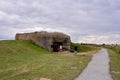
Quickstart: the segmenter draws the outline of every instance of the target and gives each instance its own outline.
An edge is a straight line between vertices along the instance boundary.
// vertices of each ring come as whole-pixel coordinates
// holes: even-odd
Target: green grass
[[[74,80],[75,76],[76,78],[86,66],[90,60],[92,56],[80,56],[72,55],[74,56],[66,55],[68,56],[56,54],[51,53],[40,47],[34,44],[33,42],[29,41],[10,40],[8,41],[0,41],[0,80],[38,80],[41,78],[48,78],[52,80]]]
[[[111,73],[114,80],[120,80],[120,54],[118,50],[120,50],[120,48],[116,47],[113,48],[108,50],[110,54],[110,61]]]
[[[74,47],[77,46],[78,48],[78,52],[85,52],[94,50],[98,50],[102,47],[98,47],[94,45],[84,45],[77,43],[71,43],[71,50],[74,50]]]

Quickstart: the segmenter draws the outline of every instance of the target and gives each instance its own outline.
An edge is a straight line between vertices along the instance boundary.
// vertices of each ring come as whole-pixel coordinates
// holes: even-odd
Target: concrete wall
[[[37,32],[29,33],[25,33],[19,34],[21,33],[17,33],[15,38],[17,39],[15,40],[30,40],[34,41],[37,45],[41,46],[49,50],[50,51],[52,51],[51,44],[52,46],[54,42],[59,42],[63,43],[63,48],[70,49],[70,42],[71,44],[70,36],[67,35],[63,33],[55,32],[47,32],[43,31],[41,32]]]

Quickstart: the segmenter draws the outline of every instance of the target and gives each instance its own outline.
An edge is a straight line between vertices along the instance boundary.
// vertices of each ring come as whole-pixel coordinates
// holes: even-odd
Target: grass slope
[[[120,48],[120,47],[116,47],[109,49],[110,56],[110,60],[111,72],[112,76],[114,80],[120,80],[120,50],[119,52]]]
[[[102,48],[94,45],[84,45],[77,43],[71,43],[71,50],[74,50],[74,47],[77,46],[78,48],[78,52],[85,52],[89,51],[98,50]]]
[[[91,58],[91,56],[75,56],[77,55],[71,56],[65,56],[51,53],[42,48],[41,48],[33,43],[34,42],[28,41],[16,41],[12,40],[14,41],[0,41],[0,80],[40,80],[40,78],[48,78],[52,80],[74,80],[75,77],[79,75],[79,74],[83,69],[87,65]]]

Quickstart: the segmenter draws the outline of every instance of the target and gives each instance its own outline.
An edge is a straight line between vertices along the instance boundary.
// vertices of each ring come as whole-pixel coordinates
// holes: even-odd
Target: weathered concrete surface
[[[48,49],[46,50],[53,51],[56,47],[56,50],[59,49],[60,45],[65,49],[68,50],[70,49],[70,45],[71,41],[70,36],[67,35],[63,33],[59,32],[52,32],[40,31],[42,32],[38,32],[26,33],[17,33],[15,37],[16,40],[32,40],[33,41],[38,45],[42,47]]]
[[[113,80],[111,77],[110,73],[109,72],[109,57],[108,53],[106,49],[102,49],[102,50],[95,54],[92,59],[91,61],[85,69],[85,71],[84,69],[80,76],[79,76],[74,80]]]

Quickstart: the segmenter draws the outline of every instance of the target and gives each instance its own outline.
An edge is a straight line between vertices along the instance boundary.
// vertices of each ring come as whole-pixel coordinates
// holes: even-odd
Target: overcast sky
[[[17,33],[24,32],[43,31],[56,31],[63,32],[71,36],[72,41],[76,42],[93,43],[119,43],[120,45],[120,0],[0,0],[0,39],[14,39],[15,34]]]

